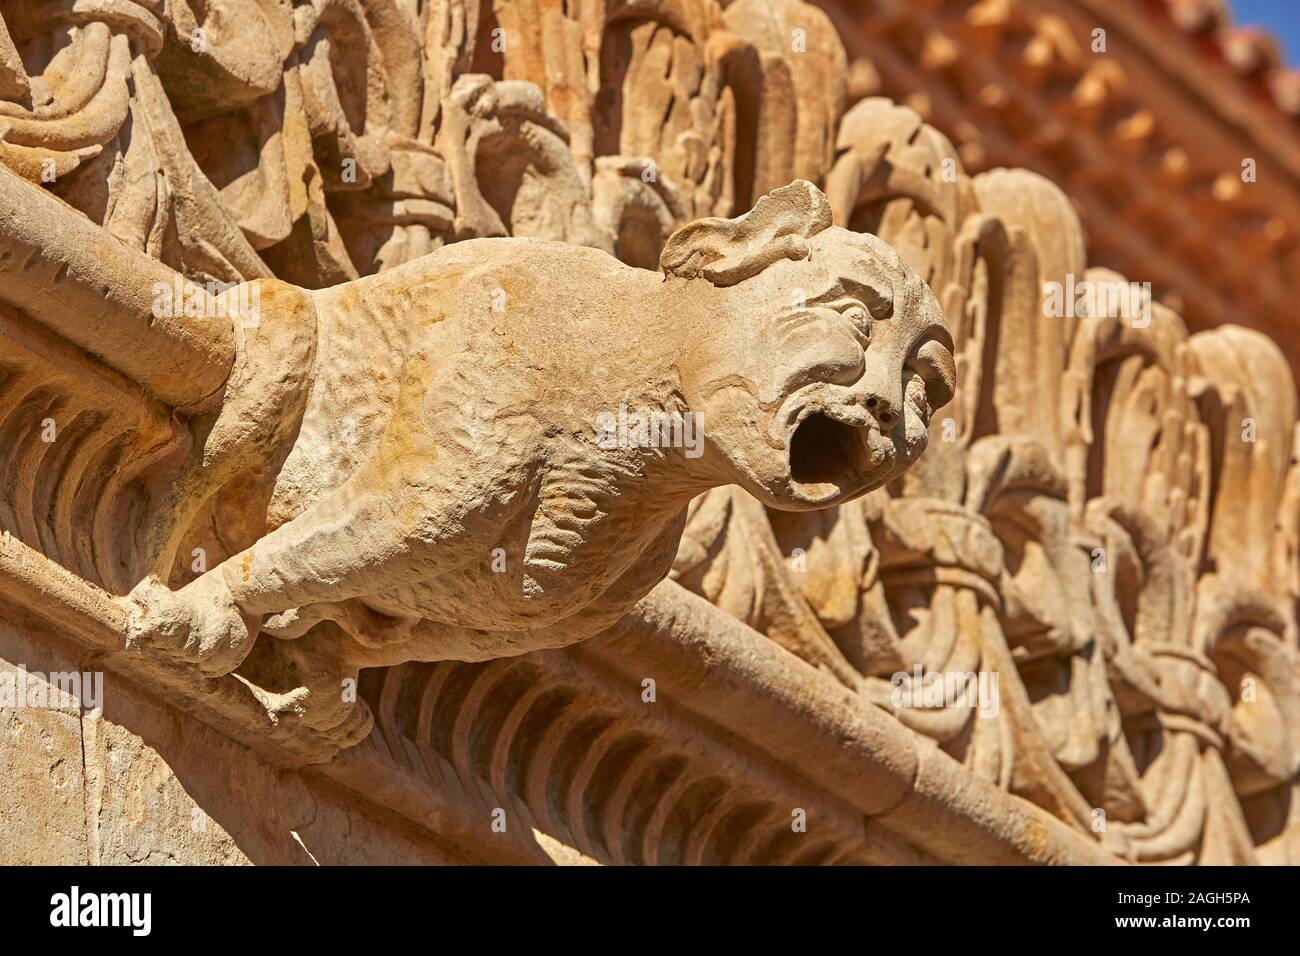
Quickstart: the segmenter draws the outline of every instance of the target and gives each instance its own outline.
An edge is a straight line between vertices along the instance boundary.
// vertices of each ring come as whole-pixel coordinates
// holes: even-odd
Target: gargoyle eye
[[[870,317],[865,307],[857,303],[850,303],[842,309],[842,314],[857,324],[865,326]]]
[[[870,339],[871,327],[871,316],[865,306],[855,301],[850,301],[836,306],[841,315],[850,321],[856,335],[865,349]]]

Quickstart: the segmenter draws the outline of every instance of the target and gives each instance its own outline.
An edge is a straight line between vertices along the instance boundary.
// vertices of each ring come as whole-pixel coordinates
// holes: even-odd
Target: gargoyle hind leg
[[[325,621],[314,626],[303,640],[260,640],[240,667],[240,673],[256,690],[270,714],[279,720],[295,720],[340,747],[348,747],[358,742],[369,733],[372,723],[371,711],[360,697],[358,685],[361,664],[356,655],[364,652],[346,632],[333,622]]]
[[[352,649],[351,658],[362,667],[388,666],[412,660],[432,662],[445,660],[480,661],[568,646],[601,633],[617,623],[637,601],[644,597],[667,576],[685,523],[685,508],[643,556],[602,593],[600,600],[587,603],[558,618],[534,627],[515,630],[485,630],[430,620],[416,620],[403,629],[402,642]]]

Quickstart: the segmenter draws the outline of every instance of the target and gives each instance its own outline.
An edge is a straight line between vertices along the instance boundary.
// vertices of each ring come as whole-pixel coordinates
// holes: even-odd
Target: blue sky
[[[1300,0],[1232,0],[1231,7],[1234,13],[1234,22],[1240,25],[1261,27],[1270,30],[1280,39],[1288,65],[1300,68]]]

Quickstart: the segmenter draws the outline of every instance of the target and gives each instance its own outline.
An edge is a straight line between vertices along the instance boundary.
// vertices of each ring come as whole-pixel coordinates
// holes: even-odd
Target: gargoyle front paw
[[[217,575],[207,574],[178,591],[173,591],[156,578],[150,577],[140,582],[126,597],[128,646],[156,649],[171,658],[195,665],[204,676],[217,677],[231,673],[242,662],[252,645],[255,634],[250,628],[250,622],[240,614],[229,591]]]

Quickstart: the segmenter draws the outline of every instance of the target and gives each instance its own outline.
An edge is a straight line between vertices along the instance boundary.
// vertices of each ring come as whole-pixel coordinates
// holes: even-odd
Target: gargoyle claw
[[[231,673],[242,662],[253,642],[255,631],[239,612],[223,582],[213,575],[207,575],[175,592],[151,575],[142,581],[125,598],[127,617],[126,635],[128,647],[146,647],[157,650],[176,660],[195,665],[204,676],[217,677]]]

